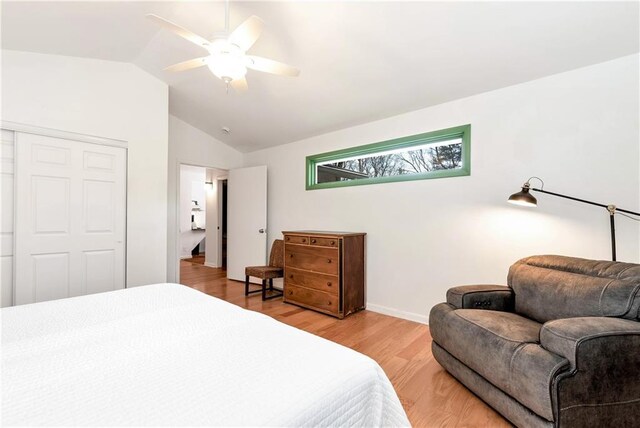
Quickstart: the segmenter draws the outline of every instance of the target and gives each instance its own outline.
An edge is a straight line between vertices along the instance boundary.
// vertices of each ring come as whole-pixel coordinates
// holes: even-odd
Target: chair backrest
[[[269,266],[273,267],[284,268],[284,241],[280,239],[276,239],[273,243],[270,254],[269,262]]]
[[[604,316],[640,320],[640,265],[628,263],[590,260],[563,256],[547,255],[529,257],[518,261],[509,268],[508,285],[513,289],[515,296],[515,312],[543,323],[554,319],[589,316]]]

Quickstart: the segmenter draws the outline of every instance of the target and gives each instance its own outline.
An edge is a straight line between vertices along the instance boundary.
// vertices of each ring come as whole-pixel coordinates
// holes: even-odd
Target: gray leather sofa
[[[534,256],[517,261],[509,270],[507,286],[477,285],[454,287],[447,292],[447,302],[436,305],[431,311],[429,323],[434,358],[449,372],[473,392],[515,425],[521,427],[640,427],[640,264],[589,260],[559,256]]]

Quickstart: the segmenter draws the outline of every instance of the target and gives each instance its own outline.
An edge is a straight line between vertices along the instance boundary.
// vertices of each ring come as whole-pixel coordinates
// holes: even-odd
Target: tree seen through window
[[[328,171],[333,171],[334,180],[339,181],[352,180],[362,178],[370,178],[414,174],[434,171],[460,168],[462,163],[462,143],[458,141],[444,145],[440,145],[379,155],[367,156],[319,165],[319,169],[323,167]],[[345,174],[339,174],[342,170]]]

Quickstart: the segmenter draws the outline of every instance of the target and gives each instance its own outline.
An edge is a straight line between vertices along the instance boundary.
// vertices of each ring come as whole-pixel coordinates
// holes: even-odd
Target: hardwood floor
[[[197,255],[187,259],[186,259],[181,260],[185,263],[195,264],[204,265],[205,261],[205,253],[201,253]]]
[[[369,356],[380,364],[393,384],[413,426],[418,427],[510,427],[509,423],[449,375],[433,358],[430,348],[431,337],[427,326],[417,323],[364,310],[341,320],[284,303],[279,298],[263,302],[258,293],[245,298],[243,283],[226,279],[226,272],[221,269],[214,269],[184,260],[181,264],[181,283],[244,308],[264,313],[282,322],[341,344]]]

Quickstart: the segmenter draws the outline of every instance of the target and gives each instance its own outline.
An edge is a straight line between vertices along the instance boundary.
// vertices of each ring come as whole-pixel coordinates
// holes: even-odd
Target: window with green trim
[[[451,128],[331,152],[308,156],[306,160],[306,190],[413,180],[439,178],[470,175],[470,124]]]

